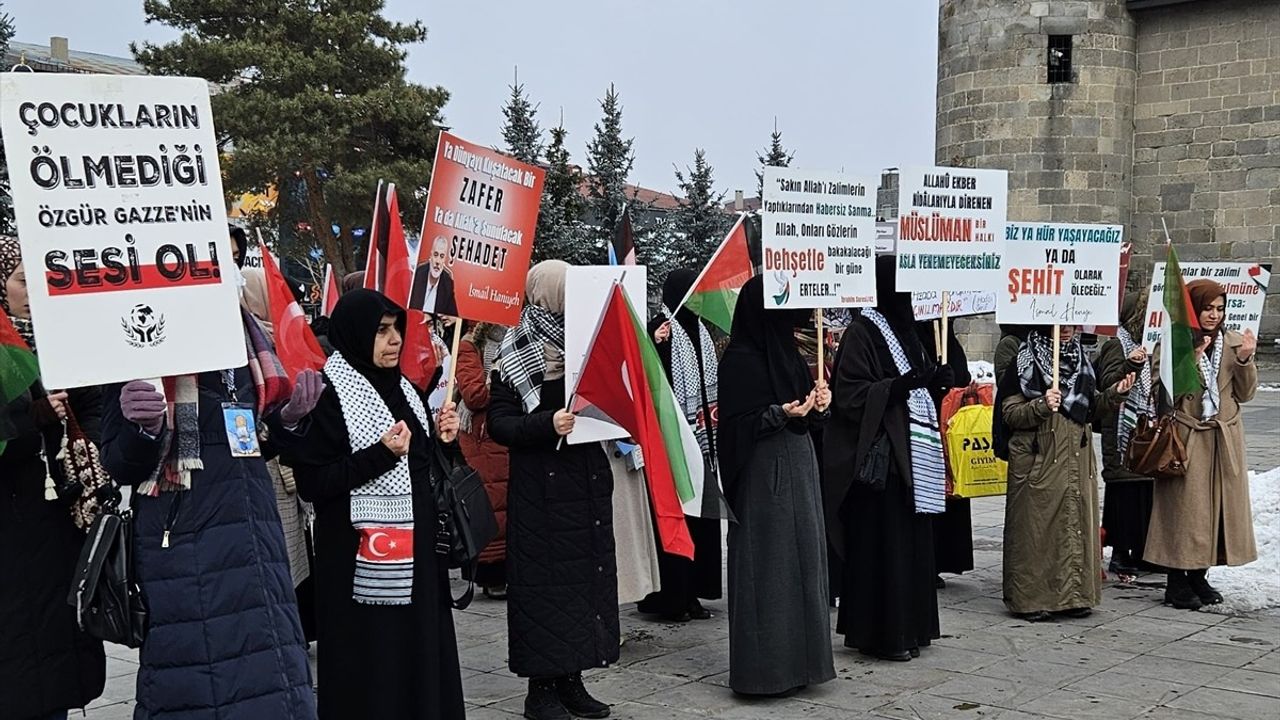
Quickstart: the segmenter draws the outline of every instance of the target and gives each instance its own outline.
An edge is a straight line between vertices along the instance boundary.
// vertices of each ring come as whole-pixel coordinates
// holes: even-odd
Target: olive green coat
[[[1148,477],[1130,471],[1125,460],[1120,454],[1118,444],[1118,428],[1119,412],[1106,413],[1100,418],[1103,467],[1102,472],[1103,480],[1108,483],[1117,482],[1150,481]],[[1097,371],[1098,383],[1100,387],[1110,387],[1121,380],[1129,373],[1141,373],[1141,366],[1130,362],[1124,352],[1122,342],[1117,338],[1111,338],[1104,343],[1099,351],[1095,364]]]
[[[1202,569],[1217,565],[1243,565],[1257,559],[1247,473],[1246,448],[1240,405],[1252,399],[1258,386],[1257,369],[1253,359],[1240,363],[1238,352],[1243,338],[1239,333],[1227,330],[1218,377],[1220,396],[1218,415],[1207,421],[1201,421],[1202,393],[1183,395],[1176,404],[1175,416],[1184,434],[1189,465],[1184,479],[1155,481],[1153,506],[1144,559],[1156,564],[1177,569]],[[1160,347],[1154,353],[1155,392],[1161,392],[1159,380]]]
[[[1097,479],[1097,460],[1093,451],[1091,426],[1076,424],[1060,412],[1052,412],[1043,398],[1031,400],[1020,394],[1005,399],[1002,406],[1003,419],[1010,429],[1009,457],[1003,559],[1003,585],[1005,605],[1015,614],[1095,607],[1101,600],[1100,518]],[[1092,419],[1115,410],[1124,397],[1111,389],[1093,394]]]

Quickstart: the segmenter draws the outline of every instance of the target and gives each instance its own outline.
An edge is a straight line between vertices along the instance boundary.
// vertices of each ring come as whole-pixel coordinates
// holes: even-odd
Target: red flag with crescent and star
[[[358,554],[361,559],[373,563],[387,563],[413,561],[413,528],[385,527],[359,528],[360,538]]]

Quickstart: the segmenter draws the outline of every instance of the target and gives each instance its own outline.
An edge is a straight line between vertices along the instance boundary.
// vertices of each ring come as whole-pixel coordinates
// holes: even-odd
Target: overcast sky
[[[422,19],[429,28],[428,40],[409,49],[409,79],[447,88],[453,96],[445,108],[446,121],[461,137],[493,146],[500,141],[501,107],[508,94],[514,68],[540,109],[541,126],[555,125],[562,110],[574,160],[585,165],[584,148],[600,115],[598,101],[612,81],[624,102],[624,132],[635,139],[636,162],[631,181],[659,190],[674,192],[673,164],[689,165],[695,148],[703,148],[715,169],[718,190],[755,192],[756,153],[766,147],[776,117],[786,145],[796,153],[794,166],[820,170],[875,171],[890,166],[933,162],[938,0],[642,0],[492,0],[485,2],[426,0],[387,0],[387,16],[399,20]],[[69,37],[71,49],[127,56],[130,40],[166,41],[177,36],[171,29],[145,24],[141,0],[3,0],[3,10],[15,18],[16,40],[44,44],[52,34]]]

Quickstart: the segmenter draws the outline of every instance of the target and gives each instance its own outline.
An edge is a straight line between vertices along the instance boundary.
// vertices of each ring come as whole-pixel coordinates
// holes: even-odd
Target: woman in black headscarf
[[[703,454],[706,478],[712,483],[717,476],[715,423],[718,398],[718,360],[710,333],[698,317],[680,304],[696,280],[696,272],[678,268],[669,274],[663,286],[663,311],[649,322],[649,329],[677,401],[697,436]],[[713,600],[721,598],[721,525],[717,508],[712,507],[705,517],[685,517],[696,550],[692,561],[659,551],[661,590],[651,594],[638,604],[638,611],[678,622],[688,619],[709,619],[713,615],[701,605],[699,598]],[[711,502],[720,502],[716,494],[707,494]]]
[[[285,461],[295,469],[298,492],[315,506],[319,711],[320,718],[388,717],[428,720],[465,717],[446,563],[435,554],[436,508],[431,488],[433,474],[440,473],[435,442],[452,443],[458,431],[457,415],[449,405],[441,412],[437,436],[419,393],[399,372],[399,357],[406,320],[405,311],[380,293],[362,289],[344,294],[333,311],[329,335],[335,350],[325,366],[326,387],[309,421],[302,444],[292,450]]]
[[[918,335],[909,293],[896,292],[894,257],[877,258],[877,308],[865,308],[842,337],[833,380],[835,412],[826,434],[826,508],[832,544],[842,552],[845,562],[837,631],[846,636],[844,645],[886,660],[908,661],[939,636],[934,566],[933,519],[945,508],[945,472],[935,399],[956,383],[951,366],[938,366]]]
[[[726,494],[738,522],[730,525],[728,540],[730,647],[730,687],[740,694],[777,695],[833,679],[834,671],[830,640],[826,546],[817,460],[810,435],[811,427],[826,420],[831,391],[815,384],[795,342],[794,329],[808,321],[812,313],[804,310],[765,310],[762,277],[756,276],[744,284],[735,309],[730,342],[718,369],[721,394],[718,452]]]

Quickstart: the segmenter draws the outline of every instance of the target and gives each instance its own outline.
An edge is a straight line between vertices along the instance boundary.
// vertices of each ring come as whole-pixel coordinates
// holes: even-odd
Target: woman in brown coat
[[[1240,404],[1252,399],[1257,388],[1256,339],[1250,330],[1243,334],[1223,328],[1227,298],[1224,286],[1211,280],[1201,278],[1186,285],[1203,334],[1195,351],[1205,392],[1182,395],[1174,399],[1174,416],[1184,433],[1189,467],[1183,479],[1155,483],[1151,521],[1146,543],[1145,560],[1169,568],[1166,602],[1184,610],[1222,602],[1222,596],[1207,582],[1207,568],[1218,565],[1244,565],[1257,558],[1252,519],[1245,453],[1245,441]],[[1160,347],[1154,354],[1154,376],[1159,379]]]
[[[506,330],[502,326],[483,323],[472,327],[459,344],[456,378],[461,401],[459,409],[461,426],[459,444],[467,461],[480,475],[498,523],[499,532],[481,554],[475,580],[483,589],[486,596],[492,599],[506,599],[506,537],[507,491],[509,476],[509,460],[507,448],[494,441],[487,426],[487,412],[490,396],[489,375]]]
[[[1016,615],[1031,622],[1049,621],[1053,612],[1072,617],[1086,617],[1101,600],[1097,459],[1092,448],[1091,422],[1116,410],[1135,382],[1131,373],[1103,392],[1096,389],[1096,375],[1072,326],[1062,326],[1058,383],[1053,376],[1054,349],[1052,340],[1033,329],[1005,372],[1000,389],[1001,436],[1008,438],[1008,484],[1004,538],[1003,588],[1005,605]]]

